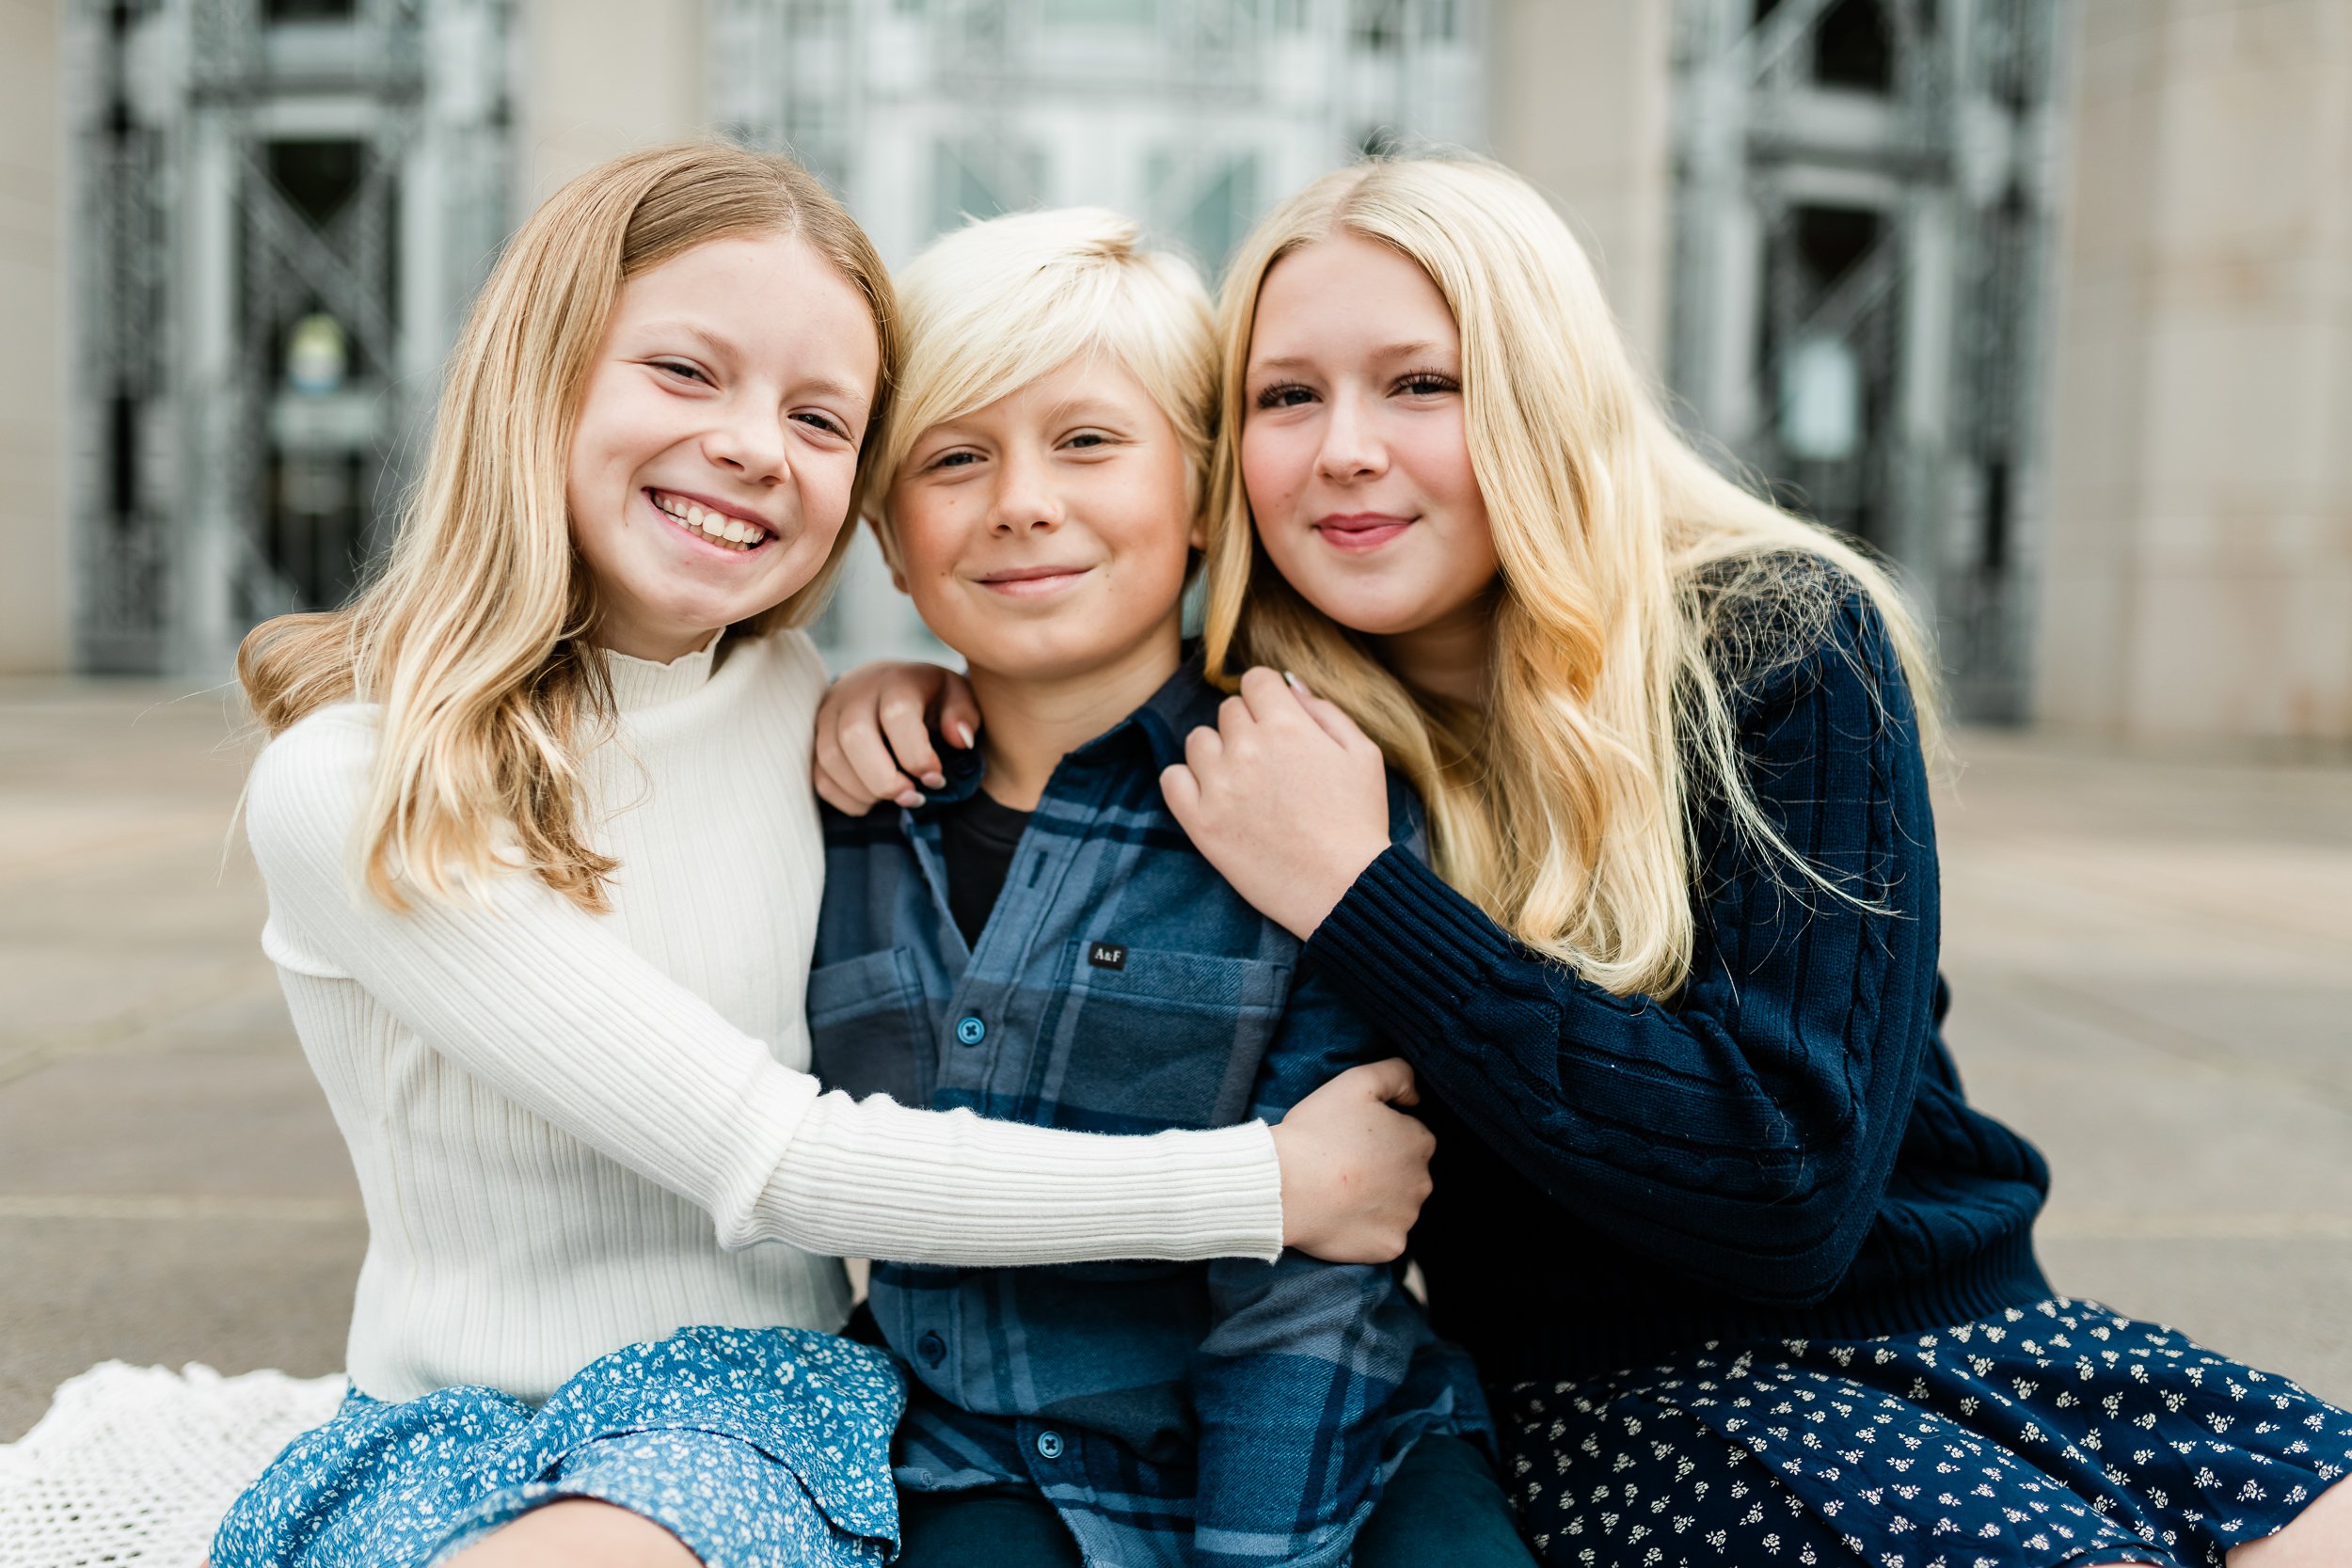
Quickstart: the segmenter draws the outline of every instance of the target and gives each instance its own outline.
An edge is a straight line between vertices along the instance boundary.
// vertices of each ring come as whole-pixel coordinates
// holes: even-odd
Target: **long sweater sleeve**
[[[1909,694],[1883,624],[1858,596],[1846,603],[1820,649],[1755,684],[1739,709],[1739,734],[1758,803],[1793,848],[1858,903],[1822,892],[1711,817],[1700,829],[1694,968],[1674,998],[1614,995],[1524,947],[1404,848],[1392,848],[1368,868],[1310,942],[1308,954],[1399,1041],[1435,1091],[1526,1179],[1592,1227],[1677,1273],[1750,1301],[1795,1306],[1822,1300],[1845,1276],[1888,1186],[1932,1028],[1938,932],[1935,860],[1927,785]]]
[[[358,891],[349,868],[352,830],[373,752],[373,725],[330,710],[289,730],[262,752],[246,798],[249,838],[269,889],[271,956],[294,974],[347,979],[494,1095],[709,1212],[724,1247],[778,1240],[813,1252],[970,1265],[1276,1255],[1281,1236],[1279,1171],[1264,1125],[1129,1139],[1071,1133],[826,1094],[623,942],[605,924],[523,873],[499,876],[461,901],[417,899],[402,913]]]

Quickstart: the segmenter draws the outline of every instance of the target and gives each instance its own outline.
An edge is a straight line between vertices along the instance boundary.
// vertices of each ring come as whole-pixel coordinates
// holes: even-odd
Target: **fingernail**
[[[895,802],[903,808],[914,809],[922,805],[926,798],[915,791],[909,790],[902,792],[895,798]]]
[[[946,781],[942,773],[934,770],[921,776],[921,781],[927,788],[937,790],[944,787]]]
[[[971,750],[975,742],[975,733],[969,722],[958,721],[954,727],[960,749]]]
[[[1303,694],[1306,690],[1304,683],[1292,672],[1285,670],[1282,674],[1287,685],[1295,691]]]

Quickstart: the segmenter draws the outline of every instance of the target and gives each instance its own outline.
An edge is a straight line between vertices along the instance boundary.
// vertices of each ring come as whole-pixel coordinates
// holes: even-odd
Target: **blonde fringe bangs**
[[[925,432],[981,409],[1086,355],[1107,354],[1135,376],[1180,436],[1192,476],[1206,470],[1216,387],[1211,304],[1198,273],[1175,254],[1148,248],[1136,222],[1104,208],[1073,208],[1007,215],[970,224],[935,241],[897,279],[906,349],[897,418],[876,451],[867,514],[886,554],[897,560],[887,494],[910,451]]]
[[[356,700],[382,705],[379,750],[355,836],[356,879],[389,908],[406,908],[405,893],[448,898],[514,858],[581,908],[601,911],[613,863],[585,837],[579,759],[610,730],[613,707],[602,663],[586,644],[596,605],[570,542],[564,473],[581,390],[622,283],[699,244],[723,237],[779,232],[801,236],[864,293],[875,318],[883,365],[866,451],[884,428],[898,341],[887,272],[864,234],[818,182],[787,158],[715,144],[688,144],[624,156],[579,177],[551,197],[515,235],[474,303],[448,365],[425,467],[381,572],[342,610],[279,617],[254,629],[239,650],[238,676],[260,723],[273,736],[328,704]],[[847,526],[813,581],[746,627],[754,632],[805,623],[820,609],[854,531]]]
[[[1851,897],[1787,843],[1757,807],[1739,752],[1733,698],[1767,664],[1816,647],[1850,590],[1867,594],[1883,617],[1914,693],[1924,745],[1939,754],[1938,678],[1926,637],[1887,574],[1844,540],[1764,502],[1718,474],[1676,434],[1630,356],[1583,252],[1543,198],[1511,172],[1479,160],[1375,159],[1318,181],[1263,219],[1230,265],[1218,316],[1222,404],[1209,502],[1207,648],[1210,673],[1228,684],[1253,663],[1292,670],[1350,712],[1413,784],[1428,807],[1435,868],[1521,941],[1616,994],[1672,995],[1688,978],[1694,942],[1692,827],[1699,805],[1720,808],[1794,880]],[[1258,294],[1266,274],[1288,252],[1343,230],[1391,245],[1424,268],[1446,299],[1461,330],[1468,441],[1500,562],[1489,691],[1483,705],[1468,708],[1407,689],[1364,639],[1333,625],[1285,581],[1257,542],[1238,464],[1248,359]]]

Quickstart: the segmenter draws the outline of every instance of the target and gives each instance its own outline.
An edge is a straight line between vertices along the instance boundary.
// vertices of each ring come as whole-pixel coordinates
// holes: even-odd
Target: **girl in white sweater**
[[[265,938],[304,1044],[352,1149],[371,1223],[348,1352],[355,1391],[333,1423],[296,1441],[229,1513],[214,1547],[216,1568],[278,1563],[863,1563],[882,1561],[897,1536],[886,1451],[900,1388],[885,1358],[834,1336],[850,1305],[839,1254],[973,1265],[1273,1254],[1286,1243],[1344,1261],[1392,1258],[1426,1188],[1427,1134],[1383,1101],[1412,1099],[1401,1063],[1356,1069],[1281,1123],[1135,1139],[1091,1137],[821,1094],[808,1075],[803,991],[823,867],[807,776],[812,718],[825,677],[799,626],[822,600],[886,403],[895,351],[888,278],[865,236],[813,180],[786,159],[703,145],[632,155],[581,176],[523,227],[483,292],[452,361],[427,472],[386,572],[344,610],[272,621],[248,638],[239,674],[272,739],[253,771],[246,818],[271,898]]]

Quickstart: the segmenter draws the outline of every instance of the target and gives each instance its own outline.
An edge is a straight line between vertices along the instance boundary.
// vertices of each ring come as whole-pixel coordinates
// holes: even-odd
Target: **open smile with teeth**
[[[691,500],[650,488],[646,493],[653,505],[682,527],[699,535],[705,542],[739,552],[756,549],[772,536],[765,527],[722,513],[711,511]]]

